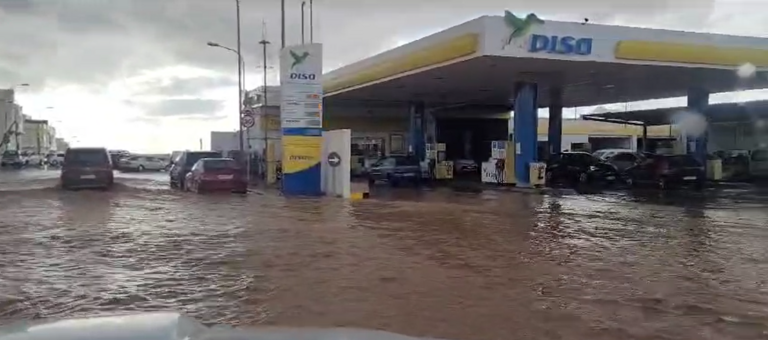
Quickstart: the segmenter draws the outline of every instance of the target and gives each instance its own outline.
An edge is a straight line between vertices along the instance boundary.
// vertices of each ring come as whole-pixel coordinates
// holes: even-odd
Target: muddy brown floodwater
[[[551,196],[490,192],[475,194],[439,190],[414,194],[403,191],[383,193],[380,198],[350,204],[332,199],[288,199],[271,194],[240,196],[183,194],[164,189],[165,182],[124,178],[113,192],[61,192],[38,180],[30,188],[0,191],[0,323],[29,318],[76,316],[132,311],[179,310],[204,322],[242,325],[341,326],[380,329],[410,335],[462,340],[557,339],[766,339],[768,316],[768,213],[762,196],[740,191],[713,191],[698,196],[605,194]]]

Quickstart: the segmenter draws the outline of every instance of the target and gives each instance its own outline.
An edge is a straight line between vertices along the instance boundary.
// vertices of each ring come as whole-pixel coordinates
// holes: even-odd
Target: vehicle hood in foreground
[[[152,313],[94,317],[90,318],[24,321],[0,327],[0,340],[127,340],[193,340],[197,339],[216,340],[353,340],[437,340],[424,338],[415,338],[388,332],[346,328],[332,328],[328,329],[312,328],[265,327],[237,328],[226,326],[208,327],[190,318],[174,312]]]

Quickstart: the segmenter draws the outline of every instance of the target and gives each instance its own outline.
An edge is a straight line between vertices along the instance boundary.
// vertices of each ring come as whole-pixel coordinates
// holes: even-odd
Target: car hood
[[[256,340],[336,340],[340,339],[355,340],[438,340],[431,338],[416,338],[388,332],[348,328],[303,328],[269,327],[237,328],[226,326],[218,326],[208,327],[190,318],[174,312],[160,312],[126,315],[104,316],[76,319],[25,321],[0,327],[0,340],[116,340],[193,340],[197,339]]]

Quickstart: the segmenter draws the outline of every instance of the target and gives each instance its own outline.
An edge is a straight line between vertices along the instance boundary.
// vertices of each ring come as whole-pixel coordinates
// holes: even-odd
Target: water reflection
[[[688,339],[692,338],[751,339],[762,337],[767,319],[768,250],[764,247],[768,234],[763,225],[768,216],[756,193],[728,191],[698,194],[644,192],[549,196],[503,192],[467,193],[444,189],[416,191],[401,189],[383,192],[380,199],[351,203],[333,199],[299,199],[270,195],[202,195],[179,193],[132,178],[112,192],[61,192],[53,189],[18,192],[14,199],[0,195],[0,320],[128,311],[180,310],[208,323],[374,328],[421,336],[462,339],[507,339],[511,336],[540,339]]]

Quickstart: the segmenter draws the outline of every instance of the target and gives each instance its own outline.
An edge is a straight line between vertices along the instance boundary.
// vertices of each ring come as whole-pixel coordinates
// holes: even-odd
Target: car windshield
[[[65,157],[65,162],[67,165],[86,166],[94,166],[103,165],[109,163],[109,159],[106,152],[102,150],[95,149],[91,150],[87,149],[81,150],[74,150],[67,153]]]
[[[237,164],[234,160],[230,159],[208,159],[203,161],[203,166],[205,170],[214,170],[233,169],[237,168]]]
[[[206,158],[217,158],[221,157],[221,154],[217,152],[191,152],[186,155],[185,165],[187,166],[191,166],[201,159]]]
[[[417,158],[413,157],[394,157],[396,165],[399,166],[410,166],[419,165],[419,161]]]

